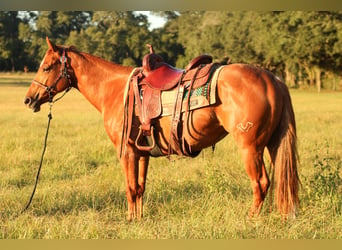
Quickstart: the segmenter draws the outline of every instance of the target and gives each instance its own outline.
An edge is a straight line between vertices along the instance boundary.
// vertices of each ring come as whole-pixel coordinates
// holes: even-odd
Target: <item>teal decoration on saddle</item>
[[[196,89],[192,89],[190,92],[190,98],[193,97],[199,96],[203,96],[207,98],[210,96],[208,96],[208,92],[209,84],[211,82],[207,82],[205,85],[201,86],[200,87]],[[183,100],[186,100],[188,97],[189,90],[187,88],[184,92],[184,95]]]

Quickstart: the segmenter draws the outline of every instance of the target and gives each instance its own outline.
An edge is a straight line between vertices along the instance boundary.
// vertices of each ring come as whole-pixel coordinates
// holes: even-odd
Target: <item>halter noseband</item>
[[[68,74],[66,62],[67,62],[67,56],[66,58],[65,48],[63,48],[63,52],[61,58],[60,56],[60,61],[62,65],[59,74],[54,81],[54,83],[50,86],[47,85],[36,80],[32,80],[33,83],[40,87],[44,88],[47,93],[48,93],[49,97],[49,102],[51,103],[53,102],[53,98],[52,94],[57,88],[56,89],[57,84],[61,78],[64,78],[68,80],[69,84],[66,90],[67,93],[71,88],[71,79],[69,74]]]

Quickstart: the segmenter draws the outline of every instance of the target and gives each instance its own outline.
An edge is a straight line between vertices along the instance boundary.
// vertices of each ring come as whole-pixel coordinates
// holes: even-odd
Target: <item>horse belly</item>
[[[199,151],[214,144],[223,138],[228,134],[224,129],[219,123],[216,117],[215,110],[213,106],[209,106],[211,107],[207,107],[190,111],[187,121],[188,126],[180,126],[180,130],[182,131],[182,136],[190,146],[193,152]],[[157,139],[160,147],[163,152],[167,153],[168,146],[170,137],[171,127],[171,116],[159,118],[155,125],[158,132]],[[182,118],[182,124],[184,124],[186,115],[187,114],[183,113]]]
[[[216,143],[227,135],[228,133],[220,124],[216,116],[215,110],[216,109],[212,106],[204,108],[197,109],[190,112],[187,120],[187,126],[183,126],[183,135],[186,141],[191,147],[194,152],[199,151]],[[185,117],[183,117],[184,124],[186,121],[184,121]]]

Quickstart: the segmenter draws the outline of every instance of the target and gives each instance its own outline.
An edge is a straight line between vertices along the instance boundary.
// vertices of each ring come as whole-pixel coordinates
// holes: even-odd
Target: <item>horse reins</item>
[[[60,73],[56,78],[52,86],[49,86],[45,84],[39,82],[33,79],[33,83],[40,87],[44,88],[47,93],[48,93],[49,97],[49,106],[48,121],[47,128],[44,141],[44,144],[41,157],[39,166],[37,171],[35,183],[32,193],[28,202],[24,209],[23,208],[22,213],[26,211],[29,207],[33,199],[37,186],[44,156],[46,150],[47,144],[48,134],[52,117],[52,108],[53,104],[63,98],[67,92],[71,89],[71,78],[67,70],[67,64],[66,66],[67,59],[65,53],[65,48],[63,48],[63,53],[61,57],[60,56],[60,61],[62,65],[60,72]],[[64,78],[68,80],[69,84],[64,93],[60,97],[55,100],[53,100],[53,93],[56,89],[57,84],[61,78]]]

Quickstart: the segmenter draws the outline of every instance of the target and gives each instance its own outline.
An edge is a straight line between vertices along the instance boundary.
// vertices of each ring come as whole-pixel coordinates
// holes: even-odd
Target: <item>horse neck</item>
[[[71,66],[73,69],[77,82],[76,87],[97,110],[103,114],[109,106],[109,102],[118,104],[123,102],[123,95],[128,76],[132,70],[132,68],[111,63],[100,58],[84,53],[72,52],[67,55],[71,58]]]

